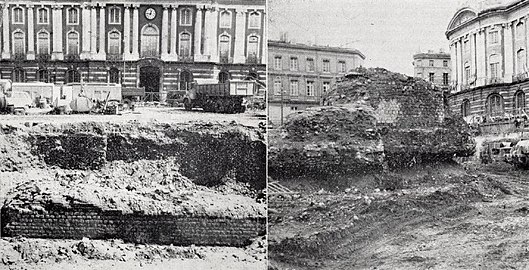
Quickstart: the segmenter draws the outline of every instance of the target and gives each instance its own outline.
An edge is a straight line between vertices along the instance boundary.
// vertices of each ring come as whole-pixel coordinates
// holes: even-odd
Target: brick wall
[[[262,217],[236,219],[225,217],[157,215],[144,215],[140,213],[130,214],[124,214],[119,211],[104,211],[91,205],[81,204],[74,204],[67,208],[62,205],[54,204],[44,206],[36,204],[29,207],[37,210],[21,209],[16,205],[6,205],[2,210],[2,236],[17,236],[47,238],[80,239],[87,237],[93,239],[110,239],[115,238],[130,242],[181,245],[235,246],[239,247],[248,245],[252,238],[264,235],[266,231],[266,219]]]

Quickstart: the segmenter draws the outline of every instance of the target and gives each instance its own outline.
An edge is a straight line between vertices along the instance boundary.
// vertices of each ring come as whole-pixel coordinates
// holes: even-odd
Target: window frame
[[[227,45],[228,43],[227,49],[228,47],[227,56],[228,58],[231,57],[232,51],[232,39],[231,35],[226,32],[225,32],[221,34],[220,34],[218,38],[218,52],[219,56],[223,56],[221,54],[221,42],[223,37],[227,37]]]
[[[325,93],[326,93],[331,90],[331,82],[329,81],[323,81],[322,84],[322,92]],[[327,89],[326,88],[325,90],[326,86],[328,86]]]
[[[489,31],[490,39],[489,44],[499,44],[499,30],[491,30],[493,31]]]
[[[66,55],[79,55],[80,53],[81,48],[80,47],[80,36],[79,32],[78,32],[74,30],[71,30],[66,33]],[[77,53],[73,54],[70,53],[70,42],[69,44],[70,39],[70,37],[69,39],[70,34],[76,34],[77,36]]]
[[[299,71],[299,61],[298,57],[292,56],[290,58],[290,71]]]
[[[282,64],[282,56],[280,56],[276,55],[275,57],[274,55],[274,69],[277,70],[281,70],[283,69]]]
[[[289,88],[289,92],[290,96],[299,96],[299,80],[293,79],[291,79],[290,82]],[[293,86],[297,86],[295,88]],[[295,89],[295,92],[293,90]]]
[[[434,72],[430,72],[428,75],[428,81],[432,83],[434,83],[435,79],[435,74]]]
[[[119,69],[115,67],[113,67],[108,70],[108,83],[120,84],[121,82],[121,78],[120,73],[121,73]],[[116,75],[117,81],[118,82],[112,82],[112,79],[113,71],[117,71]]]
[[[274,89],[274,95],[276,95],[278,96],[282,94],[281,91],[282,93],[282,82],[281,77],[277,76],[276,76],[274,80],[274,85],[273,83]],[[277,89],[276,85],[279,85],[279,89]]]
[[[262,19],[261,12],[257,11],[252,11],[248,13],[248,29],[261,29],[262,25]],[[254,17],[258,19],[255,20],[256,23],[257,21],[257,25],[252,25],[252,24],[254,21],[253,19],[252,21],[252,15],[257,15]]]
[[[192,34],[187,31],[182,31],[178,36],[178,55],[181,57],[188,57],[192,56]],[[188,51],[189,49],[189,55],[184,55],[180,52],[182,52],[182,44],[183,46],[182,39],[183,41],[182,36],[185,36],[183,35],[188,35],[189,37],[189,46]]]
[[[123,53],[122,50],[122,37],[123,37],[120,31],[116,29],[113,29],[107,33],[107,54],[114,55],[119,55]],[[116,54],[111,54],[110,52],[111,44],[110,39],[111,41],[110,35],[114,33],[116,33],[119,35],[118,40],[118,53]]]
[[[14,6],[12,9],[11,15],[12,17],[12,24],[25,24],[25,9],[23,7],[19,6]],[[22,11],[21,12],[21,17],[20,15],[21,21],[16,21],[17,16],[15,16],[15,12],[18,10]]]
[[[306,83],[306,96],[313,97],[315,96],[315,81],[311,80],[307,80]]]
[[[233,14],[230,10],[227,9],[223,9],[219,14],[219,28],[225,28],[229,29],[232,28]],[[228,18],[227,24],[222,24],[224,23],[223,18],[223,14],[228,14],[229,17]]]
[[[260,52],[261,42],[260,36],[256,34],[250,34],[249,36],[248,34],[246,45],[246,57],[249,58],[251,57],[249,47],[250,49],[251,40],[252,38],[256,38],[257,42],[256,43],[256,51],[255,58],[257,58],[257,60],[260,56]]]
[[[41,29],[41,30],[37,32],[36,39],[37,40],[36,45],[36,55],[50,55],[51,51],[51,34],[45,29]],[[47,34],[47,53],[45,54],[41,54],[40,51],[40,37],[38,36],[43,33]]]
[[[429,60],[429,65],[427,66],[431,67],[435,67],[435,61],[433,60]]]
[[[316,68],[315,67],[315,62],[314,58],[309,57],[309,58],[306,59],[307,67],[307,72],[315,72]]]
[[[49,24],[49,20],[50,16],[49,8],[42,6],[38,8],[37,9],[37,25],[47,25]],[[46,22],[41,22],[40,19],[41,19],[40,14],[41,16],[40,11],[43,10],[46,12]]]
[[[347,72],[346,61],[344,60],[339,60],[338,63],[338,73],[345,73]],[[343,70],[342,68],[343,66]]]
[[[22,43],[23,53],[21,53],[21,55],[25,55],[27,53],[26,46],[26,33],[20,29],[16,29],[12,32],[11,36],[12,40],[11,44],[12,48],[12,53],[16,55],[17,53],[15,52],[17,52],[15,44],[16,41],[15,36],[17,33],[21,33],[22,35]]]
[[[326,73],[330,73],[331,71],[331,64],[330,59],[322,59],[322,72]]]
[[[182,8],[179,13],[180,16],[179,21],[179,25],[182,26],[192,26],[193,24],[193,13],[191,8],[187,7],[183,8]],[[189,22],[186,21],[186,17],[184,13],[184,12],[188,11],[189,12],[188,15]]]
[[[66,25],[79,25],[80,17],[80,13],[78,8],[76,7],[69,7],[67,10],[66,14],[67,16]],[[75,11],[77,16],[75,18],[75,22],[71,22],[72,17],[71,15],[71,11],[73,10]]]
[[[108,11],[108,24],[111,25],[120,25],[122,20],[121,8],[118,6],[114,5],[110,7]],[[113,21],[112,19],[113,19],[112,13],[113,11],[117,12],[117,21]]]

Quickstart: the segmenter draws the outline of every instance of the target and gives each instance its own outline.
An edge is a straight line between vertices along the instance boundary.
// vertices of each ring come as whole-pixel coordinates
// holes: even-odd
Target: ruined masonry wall
[[[234,246],[238,247],[245,246],[251,243],[251,239],[265,234],[266,228],[266,218],[250,218],[238,219],[207,217],[188,217],[167,215],[149,216],[141,214],[123,214],[119,211],[103,211],[91,205],[77,205],[71,208],[65,208],[59,205],[51,205],[48,211],[19,211],[10,207],[3,208],[2,219],[3,236],[15,236],[48,238],[81,239],[85,237],[92,239],[105,239],[114,238],[136,243],[148,243],[182,245]]]

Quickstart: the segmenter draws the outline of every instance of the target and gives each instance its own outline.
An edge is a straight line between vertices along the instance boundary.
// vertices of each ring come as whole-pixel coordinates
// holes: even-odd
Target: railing
[[[26,60],[26,54],[22,53],[15,53],[12,55],[12,59],[15,60]]]
[[[36,60],[39,61],[50,61],[51,59],[51,55],[49,54],[37,54],[36,56]]]
[[[64,56],[65,61],[73,61],[80,60],[80,56],[77,54],[68,54]]]
[[[121,54],[107,54],[106,57],[107,60],[110,61],[118,61],[123,60],[123,55]]]
[[[494,77],[489,79],[489,84],[499,84],[504,82],[503,78],[498,77]]]
[[[179,55],[178,60],[182,62],[193,62],[193,56],[185,56]]]
[[[529,74],[526,72],[522,72],[524,73],[520,73],[512,76],[513,83],[514,82],[516,82],[523,81],[529,78]]]

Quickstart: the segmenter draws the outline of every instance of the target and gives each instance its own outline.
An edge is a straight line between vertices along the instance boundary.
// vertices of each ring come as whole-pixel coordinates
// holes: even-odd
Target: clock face
[[[152,8],[148,8],[145,12],[145,17],[150,20],[154,19],[156,15],[156,11]]]

